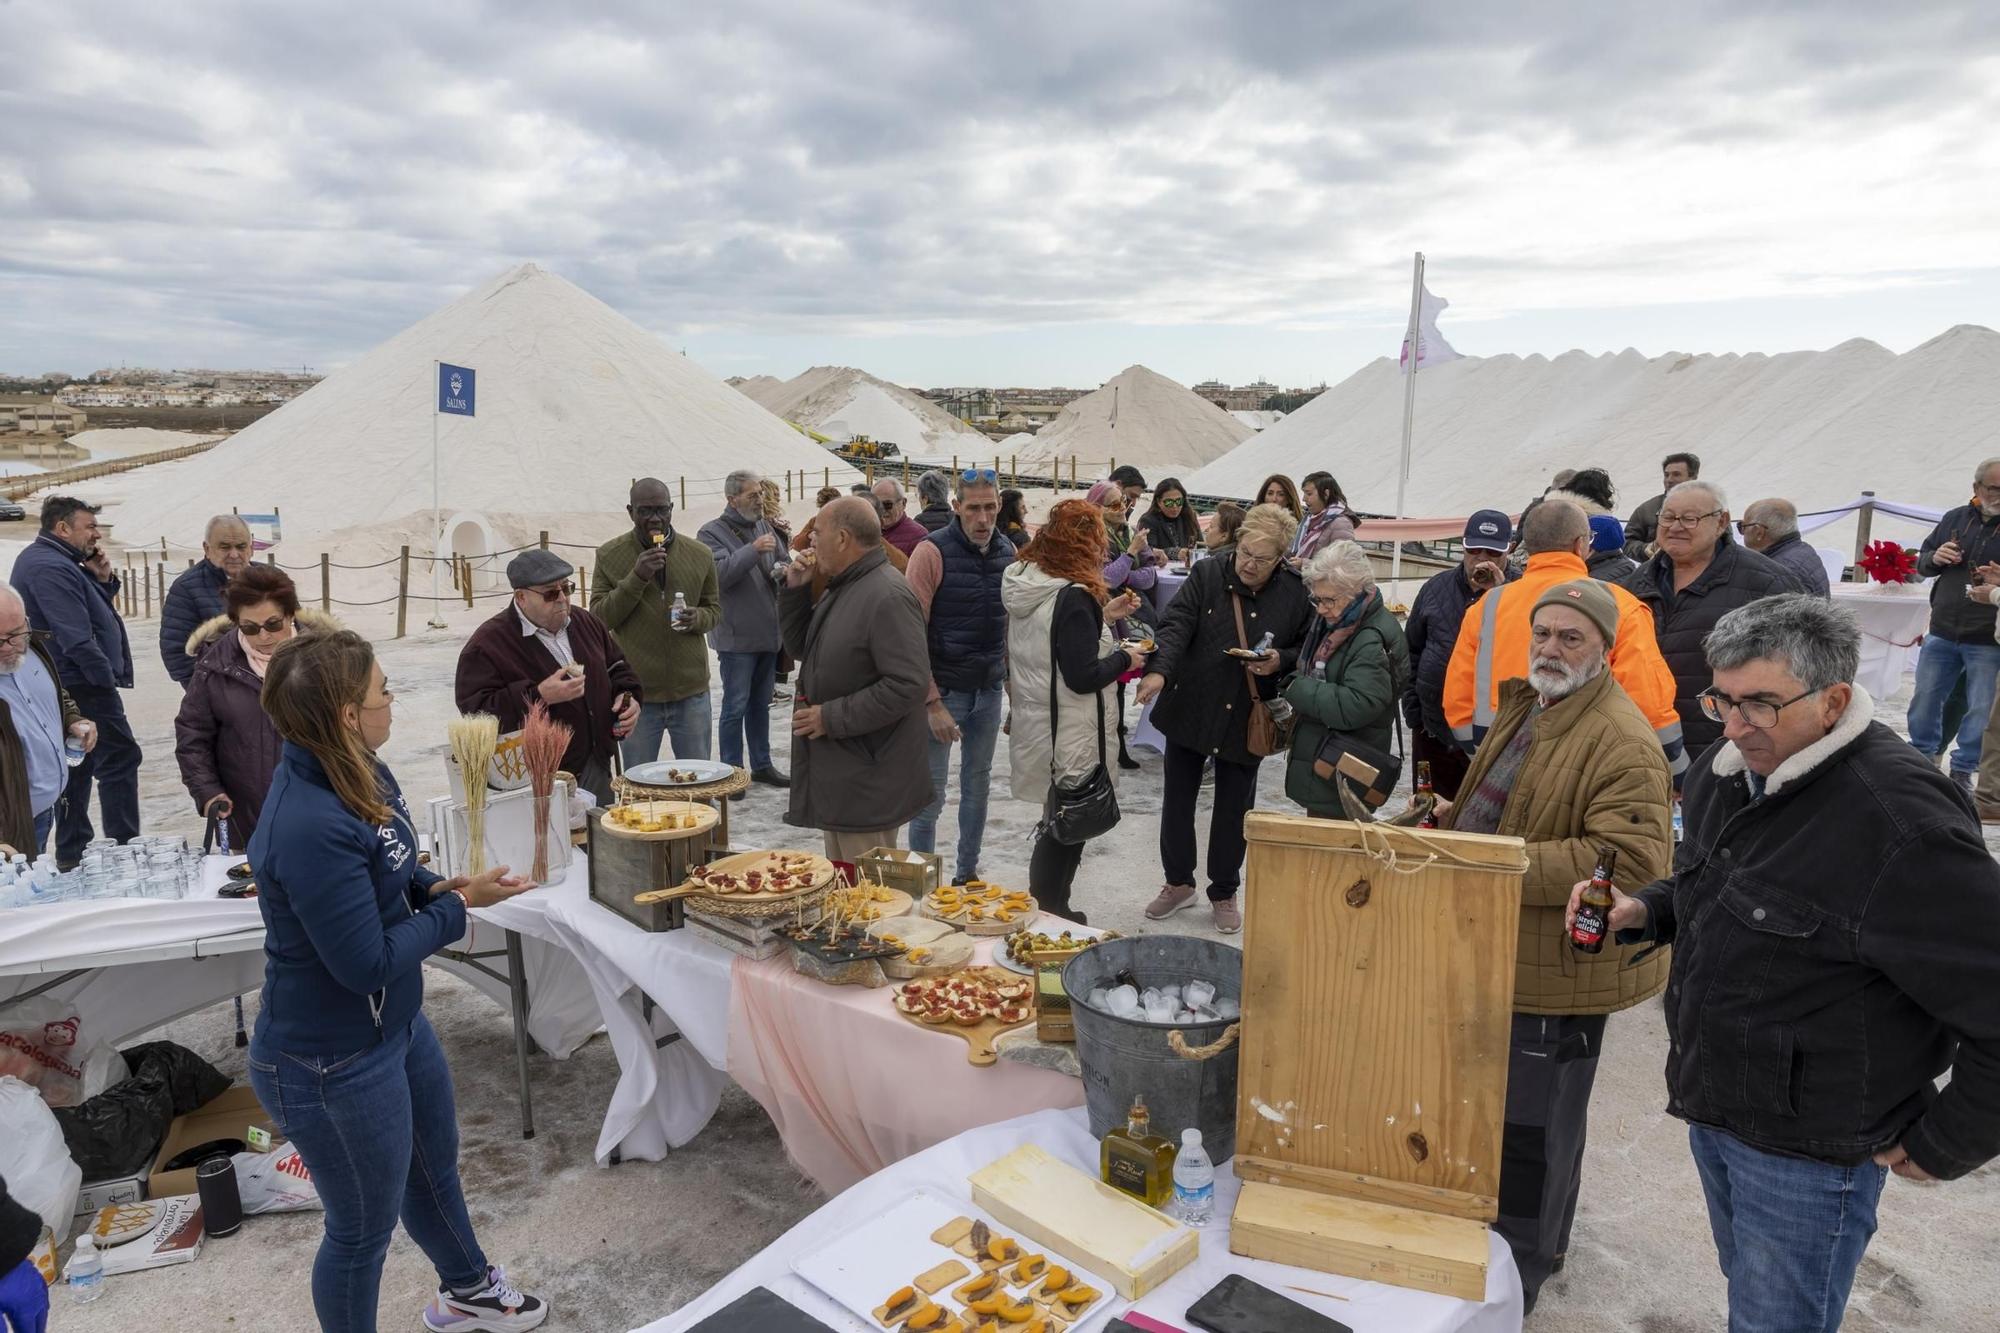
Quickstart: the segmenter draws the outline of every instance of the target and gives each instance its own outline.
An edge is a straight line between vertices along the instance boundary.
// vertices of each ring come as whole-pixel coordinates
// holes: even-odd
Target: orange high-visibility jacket
[[[1448,667],[1443,698],[1444,715],[1458,744],[1469,753],[1475,749],[1496,715],[1502,681],[1527,675],[1530,652],[1531,615],[1535,603],[1549,587],[1590,577],[1584,560],[1567,551],[1530,555],[1522,577],[1491,591],[1467,609]],[[1687,765],[1680,722],[1675,706],[1676,682],[1658,647],[1650,607],[1622,587],[1606,583],[1619,605],[1619,626],[1608,658],[1613,676],[1653,726],[1677,781]]]

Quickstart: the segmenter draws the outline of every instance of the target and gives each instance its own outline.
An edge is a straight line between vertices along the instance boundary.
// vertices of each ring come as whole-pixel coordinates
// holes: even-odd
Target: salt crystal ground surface
[[[87,452],[89,462],[103,461],[168,450],[221,438],[218,434],[174,431],[145,427],[127,427],[84,430],[69,437],[70,443]]]
[[[1758,497],[1787,497],[1803,512],[1850,503],[1866,488],[1886,499],[1942,509],[1967,502],[1975,464],[2000,450],[1992,425],[2000,416],[2000,332],[1960,324],[1900,356],[1861,338],[1825,350],[1766,355],[1619,354],[1462,358],[1418,373],[1407,514],[1464,515],[1486,506],[1517,513],[1562,468],[1604,467],[1617,485],[1621,519],[1658,490],[1662,456],[1686,449],[1702,457],[1702,478],[1722,484],[1737,516]],[[1381,357],[1238,448],[1182,480],[1196,493],[1245,496],[1269,474],[1331,470],[1357,509],[1394,513],[1405,381],[1394,359]],[[1878,515],[1874,535],[1915,545],[1929,526]],[[1848,518],[1809,536],[1811,543],[1851,550],[1855,524]]]
[[[538,1137],[519,1139],[510,1027],[505,1012],[453,978],[429,973],[427,1009],[452,1063],[461,1125],[461,1162],[474,1221],[490,1256],[556,1306],[548,1327],[598,1332],[636,1327],[681,1306],[825,1200],[790,1167],[768,1117],[733,1085],[705,1133],[666,1161],[594,1168],[590,1152],[618,1070],[606,1041],[595,1038],[566,1061],[531,1058]],[[1665,1033],[1657,1003],[1646,1003],[1611,1018],[1595,1090],[1579,1216],[1567,1269],[1546,1287],[1529,1333],[1702,1333],[1723,1327],[1723,1290],[1683,1124],[1663,1114]],[[2000,1168],[1990,1166],[1959,1182],[1922,1188],[1891,1178],[1844,1326],[1850,1332],[1990,1333],[2000,1293]],[[112,1279],[97,1304],[77,1307],[57,1288],[53,1325],[69,1333],[125,1333],[143,1323],[153,1333],[311,1327],[308,1275],[321,1232],[320,1214],[253,1219],[190,1265]],[[396,689],[395,729],[384,753],[414,805],[444,790],[445,729],[457,652],[481,613],[447,608],[451,628],[391,642],[383,619],[353,622],[373,638]],[[1172,932],[1221,939],[1199,908],[1153,924],[1140,911],[1158,888],[1159,757],[1142,753],[1143,771],[1118,774],[1123,821],[1087,849],[1075,897],[1094,923],[1131,934]],[[148,758],[140,780],[147,828],[197,830],[196,820],[169,758],[179,691],[165,678],[144,620],[133,625],[140,684],[127,703]],[[1004,884],[1024,884],[1035,807],[1007,798],[1007,737],[1000,738],[982,871]],[[413,1327],[435,1279],[416,1247],[399,1231],[388,1256],[381,1297],[384,1328]],[[240,1082],[246,1074],[226,1003],[169,1025],[158,1034],[188,1044]],[[741,846],[814,845],[782,822],[784,795],[756,786],[731,814]],[[1262,765],[1258,808],[1287,810],[1281,764]],[[941,850],[956,844],[956,767],[940,830]],[[773,720],[778,765],[791,767],[782,702]],[[1907,689],[1882,711],[1899,728]],[[1205,841],[1209,804],[1204,794],[1196,823]]]

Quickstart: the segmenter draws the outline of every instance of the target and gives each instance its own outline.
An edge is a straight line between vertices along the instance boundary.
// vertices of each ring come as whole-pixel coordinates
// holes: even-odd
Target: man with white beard
[[[96,724],[84,719],[60,680],[52,653],[30,627],[22,599],[11,585],[0,583],[0,847],[36,858],[43,854],[69,774],[65,750],[72,738],[86,754],[96,745]]]
[[[1579,1191],[1588,1106],[1608,1014],[1634,1005],[1663,989],[1669,967],[1663,950],[1634,963],[1639,948],[1608,945],[1594,956],[1572,950],[1564,918],[1573,885],[1590,876],[1604,850],[1614,850],[1622,883],[1666,876],[1671,864],[1671,773],[1652,725],[1608,670],[1608,651],[1618,634],[1619,604],[1609,586],[1587,578],[1548,587],[1532,606],[1528,675],[1502,682],[1497,714],[1462,784],[1458,802],[1443,811],[1442,826],[1458,831],[1519,836],[1526,844],[1528,868],[1523,885],[1497,1227],[1513,1250],[1530,1312],[1543,1283],[1564,1264]]]

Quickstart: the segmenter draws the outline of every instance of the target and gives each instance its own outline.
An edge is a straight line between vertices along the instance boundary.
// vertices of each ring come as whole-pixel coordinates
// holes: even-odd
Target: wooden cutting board
[[[969,1049],[967,1058],[970,1064],[983,1067],[995,1064],[999,1058],[994,1042],[1002,1033],[1034,1022],[1032,998],[1024,1002],[1029,1008],[1029,1014],[1017,1022],[1007,1023],[990,1016],[970,1027],[951,1022],[940,1024],[928,1023],[895,1007],[893,993],[890,999],[893,1012],[910,1024],[924,1030],[957,1035],[967,1042]],[[974,975],[991,972],[995,981],[1020,982],[1022,977],[1002,970],[990,968],[967,968],[960,971]]]

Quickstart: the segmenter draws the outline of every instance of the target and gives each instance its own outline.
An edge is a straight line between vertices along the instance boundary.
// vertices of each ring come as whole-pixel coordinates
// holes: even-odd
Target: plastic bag
[[[123,1054],[132,1076],[78,1106],[55,1113],[70,1151],[89,1179],[95,1181],[135,1174],[148,1166],[175,1117],[196,1110],[230,1087],[229,1079],[189,1050],[170,1042],[149,1042],[129,1049]]]
[[[58,1244],[66,1236],[82,1185],[83,1173],[70,1154],[54,1114],[37,1089],[14,1077],[0,1077],[0,1175],[13,1199],[38,1215],[50,1228]]]
[[[267,1153],[247,1152],[235,1154],[232,1158],[244,1215],[315,1209],[322,1206],[309,1170],[293,1145],[286,1143]]]
[[[0,1020],[0,1075],[11,1076],[38,1089],[50,1107],[73,1107],[121,1081],[127,1073],[115,1050],[101,1043],[87,1042],[81,1018],[72,1002],[44,995],[9,1005]]]

